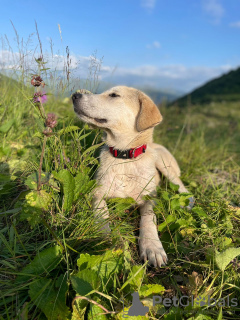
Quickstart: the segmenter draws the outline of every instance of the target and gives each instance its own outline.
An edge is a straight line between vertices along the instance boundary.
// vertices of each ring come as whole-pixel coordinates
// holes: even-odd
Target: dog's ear
[[[138,97],[140,106],[140,110],[138,115],[137,117],[137,121],[136,126],[138,131],[142,131],[155,126],[161,122],[162,120],[162,116],[159,110],[155,104],[147,95],[140,91],[138,93]]]

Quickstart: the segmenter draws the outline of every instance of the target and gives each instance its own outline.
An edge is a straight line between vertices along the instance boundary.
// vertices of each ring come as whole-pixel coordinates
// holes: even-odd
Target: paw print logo
[[[196,305],[201,307],[206,305],[207,303],[207,297],[198,296],[195,300]]]

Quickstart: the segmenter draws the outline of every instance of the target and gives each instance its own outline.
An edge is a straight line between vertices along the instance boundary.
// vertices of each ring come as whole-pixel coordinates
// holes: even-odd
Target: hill
[[[92,84],[89,80],[85,79],[72,79],[71,84],[71,86],[72,90],[66,94],[70,97],[71,93],[72,93],[78,89],[86,89],[94,93],[100,94],[101,93],[115,86],[121,85],[123,85],[118,83],[109,82],[105,81],[96,81],[96,83]],[[147,86],[133,86],[134,87],[146,93],[157,105],[164,101],[166,101],[169,103],[175,100],[183,94],[182,92],[178,91],[173,91],[161,89],[158,89]],[[132,86],[126,83],[122,84],[127,85]]]
[[[157,105],[163,102],[164,101],[171,102],[175,100],[181,95],[176,92],[173,92],[161,90],[156,89],[147,87],[148,88],[138,88],[147,94]]]
[[[169,91],[162,89],[158,89],[147,86],[134,86],[135,88],[140,90],[147,94],[157,105],[164,101],[171,102],[177,99],[183,93],[181,93],[177,91]],[[105,82],[101,81],[97,90],[97,93],[100,93],[114,86],[118,85],[119,84]]]
[[[183,107],[189,104],[207,104],[211,102],[232,101],[240,101],[240,68],[230,71],[230,72],[208,82],[204,85],[196,89],[190,93],[174,101],[171,105],[177,105]]]

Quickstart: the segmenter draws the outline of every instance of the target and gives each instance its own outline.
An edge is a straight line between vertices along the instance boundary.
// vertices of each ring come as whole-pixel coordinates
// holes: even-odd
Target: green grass
[[[168,265],[159,269],[149,268],[139,260],[137,242],[139,223],[138,209],[131,210],[132,199],[109,201],[112,235],[102,236],[92,214],[91,199],[94,188],[93,174],[98,166],[99,145],[101,141],[101,133],[97,130],[91,130],[76,119],[71,104],[62,98],[50,96],[46,106],[46,112],[55,112],[58,116],[58,125],[53,130],[54,134],[47,138],[42,167],[41,188],[37,190],[40,161],[42,151],[44,123],[37,108],[31,101],[34,90],[18,82],[13,82],[7,78],[0,80],[0,182],[0,259],[1,271],[0,282],[1,290],[0,309],[1,319],[122,319],[122,298],[126,307],[132,304],[131,292],[138,291],[145,305],[151,306],[147,319],[240,319],[240,279],[239,275],[240,263],[238,259],[240,243],[240,184],[239,169],[240,135],[239,130],[240,112],[240,102],[222,103],[205,106],[198,105],[186,109],[160,107],[164,117],[164,122],[155,129],[154,140],[167,147],[176,157],[182,170],[182,179],[197,201],[191,213],[179,206],[187,202],[186,196],[178,194],[175,186],[164,179],[158,190],[156,212],[161,240],[169,258]],[[176,307],[152,306],[153,294],[168,298],[185,296],[202,297],[209,296],[213,299],[237,298],[237,306],[201,306]],[[113,313],[106,314],[102,307]]]

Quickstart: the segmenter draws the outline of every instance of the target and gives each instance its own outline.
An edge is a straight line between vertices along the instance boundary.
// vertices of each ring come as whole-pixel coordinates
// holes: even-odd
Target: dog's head
[[[162,117],[157,107],[151,99],[144,93],[136,89],[123,86],[116,86],[100,94],[84,94],[76,93],[72,95],[74,110],[80,119],[85,122],[103,129],[108,129],[112,131],[131,131],[140,132],[152,128],[161,122]]]

